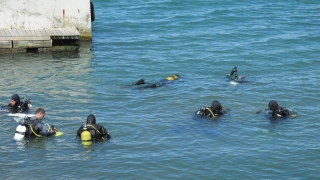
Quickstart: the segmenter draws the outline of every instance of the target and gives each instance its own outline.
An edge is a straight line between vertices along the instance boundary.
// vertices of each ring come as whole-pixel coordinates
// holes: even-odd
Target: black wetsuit
[[[10,103],[6,106],[4,106],[0,107],[11,112],[12,113],[23,113],[27,112],[29,108],[29,103],[31,106],[31,103],[29,99],[27,99],[23,102],[20,101],[20,98],[18,94],[13,94],[11,97],[11,102],[12,100],[16,103],[15,104],[13,107]]]
[[[91,135],[91,139],[93,140],[110,139],[111,137],[107,130],[102,126],[98,124],[96,124],[96,119],[94,115],[90,114],[87,118],[86,125],[85,125],[87,130],[89,131]],[[77,134],[77,138],[78,136],[81,140],[81,134],[84,130],[84,126],[82,126],[78,129]]]
[[[248,82],[245,78],[244,76],[239,76],[237,72],[237,67],[234,67],[228,75],[227,73],[227,77],[232,81],[242,83]]]
[[[280,107],[277,102],[278,101],[272,100],[271,100],[268,105],[268,109],[270,110],[268,113],[269,115],[270,113],[273,118],[283,118],[288,117],[297,113],[293,112],[295,111],[289,110],[285,107]]]
[[[109,132],[108,134],[108,131],[102,126],[98,124],[86,124],[86,127],[89,132],[90,132],[92,140],[93,140],[110,139],[111,137]],[[81,134],[84,130],[84,126],[82,126],[78,129],[77,134],[77,135],[80,139],[81,135]]]
[[[290,111],[284,107],[279,107],[279,109],[272,111],[271,110],[272,117],[281,117],[281,118],[283,117],[287,117],[291,115],[292,114],[294,114],[290,112],[292,111]]]
[[[231,78],[230,79],[230,80],[234,80],[238,79],[237,68],[238,67],[234,67],[228,75],[227,73],[227,77]]]
[[[215,118],[220,116],[226,113],[223,111],[218,111],[214,110],[210,107],[202,106],[204,107],[200,107],[195,113],[196,115],[200,117]]]
[[[141,87],[137,88],[139,89],[150,88],[157,88],[155,87],[163,86],[174,80],[178,80],[179,79],[179,75],[175,74],[175,75],[170,76],[165,79],[161,79],[159,82],[155,83],[145,83],[144,79],[141,79],[132,84],[132,86],[136,85],[147,84],[148,84],[148,85]],[[128,87],[130,86],[125,86]]]
[[[55,132],[50,130],[50,126],[49,129],[46,124],[42,122],[43,121],[39,119],[35,116],[28,118],[26,118],[22,124],[23,125],[25,125],[27,129],[27,131],[25,135],[25,137],[37,137],[44,136],[46,137],[51,136],[55,134]]]
[[[16,106],[11,106],[11,104],[9,104],[6,106],[5,106],[0,107],[11,112],[12,113],[26,113],[29,109],[28,104],[26,104],[22,102],[19,102],[14,105]]]

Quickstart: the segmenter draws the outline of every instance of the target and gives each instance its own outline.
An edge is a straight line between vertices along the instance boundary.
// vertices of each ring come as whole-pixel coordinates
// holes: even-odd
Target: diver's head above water
[[[94,115],[92,114],[90,114],[87,118],[87,124],[96,124],[96,119]]]
[[[223,111],[222,110],[222,105],[216,100],[215,100],[211,103],[211,107],[210,107],[212,111],[217,112]]]
[[[20,101],[20,98],[18,94],[13,94],[10,99],[10,105],[12,106],[19,105]]]
[[[279,110],[277,109],[281,109],[280,108],[278,104],[275,100],[271,100],[268,105],[269,110],[274,111]]]

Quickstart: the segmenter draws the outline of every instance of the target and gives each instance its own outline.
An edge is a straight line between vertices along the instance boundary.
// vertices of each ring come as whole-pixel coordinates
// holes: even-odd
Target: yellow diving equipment
[[[85,130],[81,133],[81,139],[82,145],[87,146],[91,145],[92,144],[91,133],[88,131],[86,125],[83,129]]]
[[[206,107],[206,111],[207,110],[211,113],[212,117],[212,118],[216,118],[216,117],[213,112],[212,112],[210,108]]]
[[[54,135],[55,136],[59,136],[63,135],[63,132],[57,131],[56,132]]]
[[[167,76],[166,80],[171,81],[171,80],[175,80],[175,79],[179,78],[179,75],[173,75],[168,77]]]

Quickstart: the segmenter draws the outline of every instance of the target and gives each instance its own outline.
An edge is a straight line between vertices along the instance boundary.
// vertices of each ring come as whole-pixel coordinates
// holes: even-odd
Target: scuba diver
[[[10,103],[8,105],[0,107],[0,111],[2,111],[14,113],[25,113],[30,109],[28,108],[32,107],[31,102],[29,99],[27,99],[23,102],[20,101],[20,98],[18,94],[13,94],[10,99]]]
[[[222,115],[227,114],[227,112],[222,109],[222,105],[216,100],[215,100],[212,102],[210,107],[204,106],[200,107],[195,113],[197,116],[201,117],[216,118]]]
[[[96,119],[94,115],[92,114],[90,114],[87,118],[86,124],[80,127],[77,132],[77,137],[81,140],[83,145],[91,145],[92,141],[104,140],[109,139],[111,138],[110,134],[102,125],[98,124],[96,124]]]
[[[228,75],[227,73],[227,76],[230,80],[235,81],[240,81],[245,79],[245,77],[243,76],[238,76],[237,69],[237,67],[234,67]]]
[[[292,111],[293,110],[288,109],[285,107],[280,107],[277,102],[278,101],[272,100],[271,100],[268,105],[268,109],[263,109],[255,113],[260,113],[262,111],[266,111],[266,115],[271,116],[271,118],[275,119],[276,118],[288,118],[286,117],[295,118],[297,116],[296,112]]]
[[[126,86],[124,87],[129,87],[137,85],[146,84],[148,85],[141,87],[137,88],[139,89],[152,88],[154,88],[165,85],[174,80],[178,80],[179,79],[179,75],[175,74],[173,75],[161,80],[157,83],[145,83],[145,80],[143,79],[141,79],[137,81],[131,85]]]
[[[53,135],[56,134],[56,129],[53,124],[51,127],[51,129],[49,124],[43,122],[42,119],[44,118],[45,114],[45,110],[42,108],[38,108],[35,112],[35,116],[31,117],[26,117],[24,120],[24,122],[20,123],[16,129],[15,135],[14,136],[14,140],[18,141],[22,141],[24,138],[28,138],[29,139],[33,137],[48,137]]]
[[[235,84],[234,85],[241,83],[246,83],[251,82],[249,79],[249,81],[245,79],[245,76],[239,76],[237,71],[237,67],[234,67],[229,74],[225,75],[229,78],[231,84]],[[255,82],[256,78],[255,77],[251,76],[251,77]]]

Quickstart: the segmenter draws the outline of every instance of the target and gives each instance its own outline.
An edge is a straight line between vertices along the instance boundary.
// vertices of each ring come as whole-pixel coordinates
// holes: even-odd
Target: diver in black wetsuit
[[[245,77],[243,76],[238,76],[237,69],[237,67],[234,67],[228,75],[227,73],[227,77],[231,80],[236,81],[240,81],[245,79]]]
[[[216,118],[222,115],[227,114],[227,112],[225,111],[223,111],[222,106],[217,100],[215,100],[212,102],[210,107],[204,106],[200,107],[195,113],[197,116],[201,117]]]
[[[77,137],[81,139],[82,136],[81,136],[84,131],[88,131],[91,135],[91,137],[87,137],[91,140],[89,141],[95,140],[95,141],[103,139],[110,139],[111,137],[109,132],[101,125],[96,123],[96,119],[94,115],[93,114],[89,114],[87,118],[86,124],[80,127],[77,132]]]
[[[25,102],[21,102],[18,94],[13,94],[10,99],[10,103],[7,105],[0,108],[3,111],[8,111],[12,113],[24,113],[28,111],[30,106],[31,106],[31,103],[29,99],[26,99]]]
[[[292,111],[293,110],[288,109],[285,107],[280,107],[277,102],[278,101],[272,100],[271,100],[268,105],[268,109],[263,109],[257,112],[258,113],[260,113],[262,111],[266,111],[266,114],[270,116],[274,119],[277,118],[289,118],[287,117],[295,118],[297,116],[296,112]]]
[[[25,118],[23,122],[19,124],[16,130],[14,138],[16,141],[20,141],[24,138],[31,139],[29,138],[36,137],[48,137],[53,135],[56,134],[56,129],[52,124],[51,129],[49,124],[43,122],[42,119],[44,118],[45,114],[45,110],[42,108],[38,108],[35,112],[35,116]]]
[[[141,87],[139,87],[139,89],[150,88],[154,88],[165,85],[169,82],[175,80],[179,79],[179,75],[175,74],[176,75],[173,75],[161,80],[157,83],[150,83],[152,84],[145,83],[144,79],[141,79],[132,84],[131,86],[144,84],[148,84],[148,85]],[[125,86],[128,87],[130,86]]]
[[[132,84],[133,85],[138,85],[145,84],[145,83],[144,79],[141,79]]]
[[[141,88],[155,88],[159,86],[160,86],[160,82],[159,84],[154,83],[143,87]],[[141,79],[132,84],[133,85],[137,85],[146,84],[144,80],[145,79]]]

